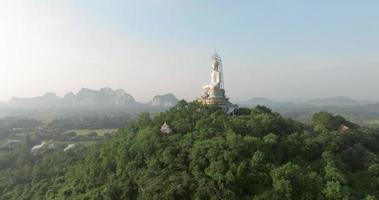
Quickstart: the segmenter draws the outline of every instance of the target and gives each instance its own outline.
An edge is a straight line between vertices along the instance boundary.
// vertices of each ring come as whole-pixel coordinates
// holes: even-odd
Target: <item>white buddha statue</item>
[[[222,77],[220,69],[220,60],[217,54],[215,54],[215,56],[213,58],[212,70],[211,75],[211,87],[220,87],[221,85],[222,80],[221,76]]]
[[[212,58],[213,59],[211,76],[211,80],[210,84],[204,86],[203,89],[204,92],[203,97],[208,97],[209,95],[209,91],[212,90],[216,89],[217,90],[222,89],[223,86],[222,81],[223,83],[222,76],[222,66],[220,57],[219,57],[216,52]]]

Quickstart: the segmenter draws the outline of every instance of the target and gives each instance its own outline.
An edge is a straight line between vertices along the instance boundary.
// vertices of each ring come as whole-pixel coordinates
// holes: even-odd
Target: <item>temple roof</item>
[[[168,134],[172,132],[172,130],[169,125],[165,122],[164,122],[160,129],[161,132],[164,133]]]

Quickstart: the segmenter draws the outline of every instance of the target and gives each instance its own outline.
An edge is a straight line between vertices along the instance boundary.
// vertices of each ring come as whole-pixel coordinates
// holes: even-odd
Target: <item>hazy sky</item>
[[[219,0],[136,0],[132,1],[108,0],[67,0],[63,1],[51,0],[0,0],[0,100],[7,100],[12,96],[30,97],[52,91],[61,96],[70,91],[77,92],[82,87],[96,89],[103,87],[120,88],[131,94],[139,101],[147,101],[157,94],[172,92],[180,98],[192,99],[200,95],[202,86],[208,83],[211,66],[211,55],[216,48],[223,60],[227,93],[233,100],[243,100],[253,97],[262,96],[278,100],[307,99],[316,97],[345,96],[358,99],[379,100],[379,0],[320,0],[316,1],[306,0],[229,1]]]

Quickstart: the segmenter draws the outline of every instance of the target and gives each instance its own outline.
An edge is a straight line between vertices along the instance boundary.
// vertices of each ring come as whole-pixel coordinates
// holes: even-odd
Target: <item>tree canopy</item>
[[[226,199],[283,200],[288,199],[305,200],[379,199],[379,130],[360,127],[355,127],[343,133],[339,132],[337,126],[349,123],[341,117],[325,113],[315,114],[312,125],[303,124],[293,120],[287,119],[265,107],[259,106],[254,109],[242,109],[237,111],[235,115],[229,116],[217,107],[207,106],[181,101],[167,112],[158,114],[153,117],[146,113],[141,114],[132,124],[120,130],[113,139],[91,148],[65,152],[53,151],[36,158],[21,150],[18,156],[30,156],[25,161],[0,170],[0,199],[7,199],[165,199]],[[174,131],[169,134],[161,133],[160,128],[165,121]]]

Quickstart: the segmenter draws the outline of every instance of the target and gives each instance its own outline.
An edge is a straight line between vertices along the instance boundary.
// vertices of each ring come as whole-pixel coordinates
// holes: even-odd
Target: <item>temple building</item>
[[[163,133],[168,134],[172,133],[173,131],[169,125],[165,122],[164,123],[161,127],[160,131]]]
[[[236,108],[238,108],[238,106],[229,102],[229,100],[226,96],[225,94],[224,83],[223,73],[222,62],[220,57],[216,52],[212,57],[212,64],[211,79],[210,84],[204,86],[203,88],[203,92],[202,97],[198,98],[198,102],[199,102],[206,105],[215,105],[221,107],[225,112],[229,113],[233,113]]]

